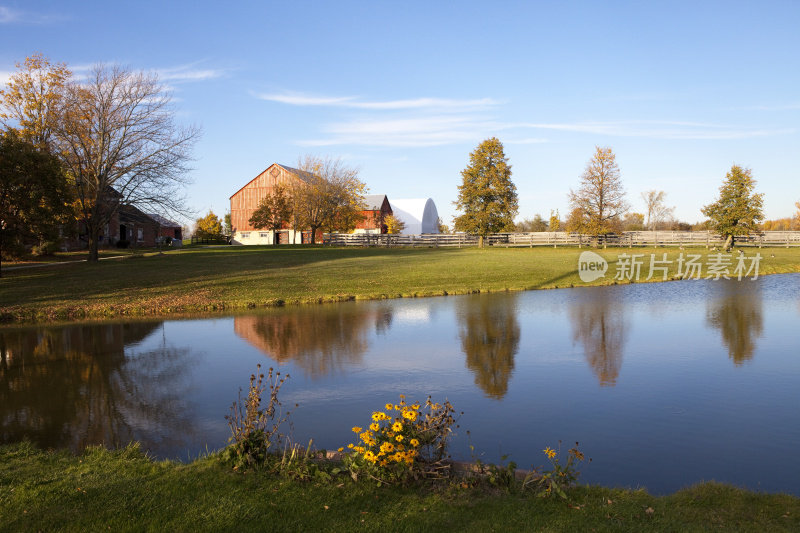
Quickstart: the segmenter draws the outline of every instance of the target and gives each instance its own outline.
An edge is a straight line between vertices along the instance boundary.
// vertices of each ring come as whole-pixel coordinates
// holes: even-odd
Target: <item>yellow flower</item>
[[[357,434],[362,432],[362,428],[357,426],[356,426],[352,428],[352,431]]]
[[[392,430],[396,432],[398,432],[402,431],[403,427],[403,425],[398,421],[392,425]]]
[[[380,425],[376,422],[374,422],[369,426],[370,430],[377,432],[380,428]]]
[[[339,447],[337,451],[339,452],[343,452],[344,450],[344,448],[343,447]]]
[[[416,403],[411,406],[413,410],[419,410],[420,408],[420,404],[418,403]]]
[[[388,403],[385,405],[385,409],[387,410],[391,410],[393,409],[393,405],[392,403]]]
[[[401,394],[399,396],[401,400],[405,399],[405,395]]]
[[[377,459],[376,455],[371,451],[366,451],[366,453],[364,453],[364,459],[374,463]]]
[[[415,421],[417,417],[417,413],[414,411],[406,411],[404,412],[403,413],[403,417],[408,419],[411,421]]]
[[[409,441],[412,446],[415,447],[419,446],[419,442],[418,439],[414,438],[413,438]]]
[[[347,448],[351,449],[355,446],[352,444],[353,443],[349,444],[348,443]]]
[[[547,456],[547,457],[551,459],[556,456],[556,452],[552,449],[550,447],[546,447],[543,451]]]
[[[390,453],[394,450],[394,446],[391,442],[386,442],[382,444],[381,443],[380,450],[386,453]]]
[[[402,442],[403,438],[403,435],[397,435],[395,438],[396,441],[398,442]]]

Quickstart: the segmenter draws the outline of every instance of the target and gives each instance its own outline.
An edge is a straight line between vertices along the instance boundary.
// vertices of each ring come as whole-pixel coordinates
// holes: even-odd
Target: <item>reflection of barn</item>
[[[439,216],[435,204],[431,198],[425,199],[403,199],[391,201],[391,206],[394,216],[405,223],[405,227],[402,233],[407,234],[439,234],[439,229],[438,222]]]
[[[278,244],[298,244],[311,242],[310,230],[294,230],[286,226],[274,235],[272,231],[254,228],[248,221],[263,199],[270,195],[276,185],[292,186],[308,184],[317,178],[311,173],[284,165],[273,163],[230,197],[231,207],[231,220],[234,244],[272,244],[277,237]],[[391,206],[384,195],[368,195],[365,199],[365,219],[357,226],[360,232],[381,232],[385,216],[391,213]],[[322,242],[321,232],[316,237],[316,242]]]
[[[364,307],[355,306],[344,308],[332,306],[316,306],[288,313],[280,310],[255,316],[238,316],[234,318],[234,330],[237,335],[279,363],[293,362],[312,377],[324,376],[336,371],[347,365],[358,363],[369,346],[369,330],[374,327],[376,331],[383,331],[390,326],[392,319],[391,307],[379,305],[372,305]]]

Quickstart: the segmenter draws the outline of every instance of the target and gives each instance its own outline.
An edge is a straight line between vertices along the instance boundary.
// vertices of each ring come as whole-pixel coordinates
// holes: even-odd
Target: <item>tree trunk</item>
[[[315,244],[316,242],[315,237],[316,239],[316,232],[318,228],[318,226],[311,226],[311,244]]]
[[[88,229],[88,241],[89,251],[88,262],[95,262],[99,261],[99,234],[99,229],[93,223]]]
[[[479,235],[479,248],[484,248],[485,244],[485,236],[483,235]]]

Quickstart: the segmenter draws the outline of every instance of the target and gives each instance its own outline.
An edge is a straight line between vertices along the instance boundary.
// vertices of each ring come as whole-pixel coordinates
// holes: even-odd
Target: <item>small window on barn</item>
[[[138,230],[137,237],[138,241],[143,241],[143,228],[138,228]]]
[[[267,232],[260,232],[259,235],[259,237],[263,238],[267,238],[269,237],[269,233]]]
[[[249,238],[250,234],[249,232],[245,232],[241,233],[241,238],[245,239],[248,238]]]

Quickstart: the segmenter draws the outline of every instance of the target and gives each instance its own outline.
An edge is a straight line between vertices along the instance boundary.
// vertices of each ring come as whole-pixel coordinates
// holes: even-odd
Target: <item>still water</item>
[[[89,444],[123,445],[134,439],[158,457],[188,459],[225,445],[229,432],[224,416],[258,363],[276,367],[292,376],[281,392],[285,407],[300,404],[292,413],[294,440],[304,444],[313,436],[316,447],[332,449],[352,441],[351,426],[368,424],[370,412],[403,393],[410,399],[449,399],[463,415],[452,450],[455,459],[471,459],[470,443],[483,461],[497,462],[506,454],[521,467],[544,464],[543,448],[563,441],[565,450],[576,441],[592,462],[583,469],[582,482],[645,488],[654,493],[670,492],[699,481],[715,479],[762,491],[800,493],[800,463],[795,456],[800,440],[800,275],[792,274],[740,281],[697,281],[293,307],[246,315],[210,319],[0,328],[0,443],[30,439],[43,447],[80,449]]]

